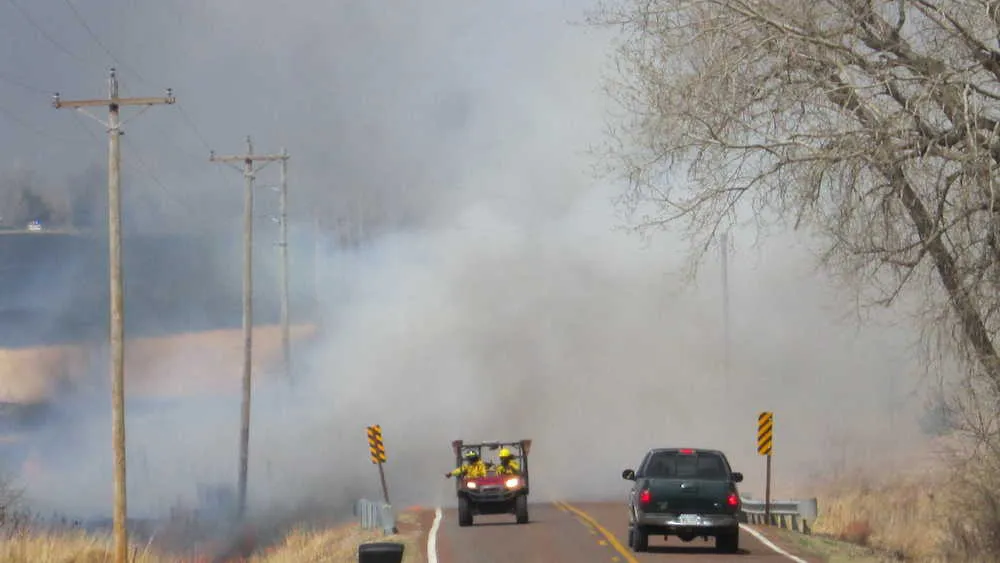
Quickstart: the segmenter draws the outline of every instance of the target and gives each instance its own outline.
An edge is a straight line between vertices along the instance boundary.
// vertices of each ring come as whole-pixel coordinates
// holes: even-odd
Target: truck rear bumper
[[[653,534],[674,535],[680,534],[693,535],[713,535],[738,529],[739,523],[735,515],[717,514],[686,515],[674,513],[644,513],[639,515],[635,523],[640,527]]]

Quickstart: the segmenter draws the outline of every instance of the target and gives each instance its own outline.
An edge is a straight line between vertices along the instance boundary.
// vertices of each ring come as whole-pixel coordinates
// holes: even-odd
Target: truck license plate
[[[686,514],[682,514],[678,516],[678,520],[681,524],[688,525],[697,525],[701,523],[701,517],[698,515]]]

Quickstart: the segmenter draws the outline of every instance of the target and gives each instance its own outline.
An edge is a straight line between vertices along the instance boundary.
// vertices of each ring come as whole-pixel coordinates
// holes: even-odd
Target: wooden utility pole
[[[243,248],[244,252],[243,269],[243,330],[244,340],[242,386],[240,446],[239,452],[238,495],[237,518],[241,520],[244,516],[246,504],[249,450],[249,436],[252,378],[253,310],[252,304],[253,288],[253,237],[254,215],[254,183],[257,172],[271,162],[288,158],[284,155],[254,155],[251,137],[246,137],[247,153],[243,155],[217,156],[212,150],[209,161],[226,163],[243,162],[241,170],[245,178]],[[256,162],[264,162],[260,167],[255,167]]]
[[[312,283],[313,297],[312,301],[313,305],[313,323],[319,328],[318,314],[320,302],[319,296],[320,280],[320,256],[321,252],[320,231],[321,233],[319,215],[314,207],[313,214],[313,233],[312,237],[313,251],[312,265],[313,271],[313,281]]]
[[[112,403],[112,421],[114,464],[113,481],[113,511],[114,563],[126,563],[128,555],[126,484],[126,453],[124,391],[124,321],[123,274],[121,246],[122,236],[120,166],[120,138],[121,134],[120,111],[121,106],[149,106],[175,103],[171,88],[167,90],[167,96],[162,98],[120,98],[116,71],[112,67],[109,78],[109,98],[103,99],[64,101],[57,92],[52,103],[55,108],[71,108],[76,109],[107,126],[109,136],[108,181],[109,269],[110,289],[110,344]],[[108,107],[109,115],[107,123],[85,111],[90,107]]]
[[[721,272],[723,319],[724,375],[725,386],[727,397],[730,389],[731,355],[730,299],[729,278],[729,232],[724,232],[720,238],[720,250]]]
[[[291,382],[291,353],[289,315],[289,269],[287,223],[287,170],[288,156],[286,148],[282,148],[281,152],[280,197],[280,229],[281,273],[281,333],[283,357],[283,370],[286,381]]]

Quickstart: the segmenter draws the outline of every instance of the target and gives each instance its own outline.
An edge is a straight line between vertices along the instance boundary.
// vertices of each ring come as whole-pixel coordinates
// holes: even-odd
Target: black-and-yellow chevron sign
[[[368,440],[370,452],[370,458],[373,464],[385,463],[387,459],[383,442],[381,428],[378,424],[373,426],[368,426],[367,429]]]
[[[773,412],[766,411],[761,413],[758,418],[757,446],[757,450],[760,455],[769,456],[772,454],[773,444],[773,421],[774,417]]]

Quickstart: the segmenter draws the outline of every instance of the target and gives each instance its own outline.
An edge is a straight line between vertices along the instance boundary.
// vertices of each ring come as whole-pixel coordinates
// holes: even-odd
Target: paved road
[[[619,503],[558,503],[554,504],[532,504],[531,509],[531,523],[519,526],[513,523],[513,516],[489,516],[477,517],[475,526],[460,529],[454,509],[444,511],[438,534],[438,563],[562,563],[633,563],[641,561],[663,561],[696,563],[721,563],[736,560],[742,563],[792,563],[791,559],[777,553],[747,533],[741,533],[741,553],[737,555],[719,554],[714,551],[714,541],[695,540],[686,544],[675,538],[665,541],[661,538],[650,538],[650,553],[632,553],[626,546],[626,517],[624,506]]]

